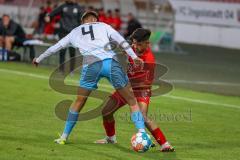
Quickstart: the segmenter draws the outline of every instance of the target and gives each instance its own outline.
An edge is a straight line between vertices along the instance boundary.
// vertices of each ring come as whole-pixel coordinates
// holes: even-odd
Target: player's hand
[[[49,23],[50,22],[50,18],[51,17],[47,16],[44,18],[45,22]]]
[[[32,62],[32,64],[36,67],[38,67],[39,63],[35,60],[37,59],[35,57]]]
[[[134,65],[139,66],[140,66],[142,69],[144,65],[144,61],[138,57],[134,59],[133,58],[134,64]]]

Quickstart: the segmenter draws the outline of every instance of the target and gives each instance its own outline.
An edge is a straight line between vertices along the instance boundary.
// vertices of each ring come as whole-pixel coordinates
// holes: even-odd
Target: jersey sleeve
[[[125,51],[132,59],[136,59],[137,57],[137,56],[127,41],[115,30],[110,26],[108,25],[106,25],[107,29],[107,33],[109,38],[115,41],[120,45],[121,45],[122,49],[123,47]]]
[[[69,34],[63,38],[57,43],[51,47],[49,48],[35,60],[37,61],[35,62],[39,63],[44,59],[56,53],[62,49],[67,47],[71,45],[70,36],[71,33]]]

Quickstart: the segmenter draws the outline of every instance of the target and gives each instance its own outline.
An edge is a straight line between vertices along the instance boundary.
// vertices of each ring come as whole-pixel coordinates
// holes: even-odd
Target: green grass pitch
[[[152,98],[149,114],[152,114],[166,135],[168,139],[176,149],[176,153],[159,153],[158,148],[154,148],[145,153],[136,153],[130,149],[130,139],[135,130],[127,115],[129,111],[128,107],[124,107],[117,113],[116,120],[118,143],[117,145],[98,145],[93,143],[96,139],[103,138],[104,134],[101,117],[88,121],[78,123],[73,132],[69,140],[69,144],[64,146],[54,144],[53,141],[63,129],[64,122],[56,117],[54,113],[54,107],[60,101],[67,98],[74,99],[75,97],[58,93],[54,91],[49,87],[47,79],[42,77],[48,77],[53,69],[45,67],[35,68],[27,64],[11,63],[0,63],[0,160],[77,160],[81,159],[94,160],[98,159],[103,160],[108,160],[113,159],[118,160],[125,159],[137,160],[141,159],[148,160],[214,160],[218,159],[231,160],[235,160],[240,159],[240,106],[240,98],[192,91],[179,88],[175,88],[171,93],[166,96]],[[89,99],[84,112],[99,104],[98,100]],[[74,79],[77,79],[79,75],[75,75]],[[100,86],[99,89],[107,89]]]

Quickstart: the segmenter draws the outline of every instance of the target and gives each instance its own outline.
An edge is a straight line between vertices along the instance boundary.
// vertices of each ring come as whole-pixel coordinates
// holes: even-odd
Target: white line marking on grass
[[[0,72],[9,73],[17,75],[25,76],[39,79],[48,80],[49,80],[49,76],[41,75],[34,74],[30,73],[24,72],[13,70],[4,69],[0,69]],[[77,84],[80,82],[77,80],[72,80],[69,79],[65,81],[68,82]],[[109,85],[105,84],[99,84],[102,86],[107,88],[111,88],[112,89],[113,87]]]
[[[197,81],[181,80],[166,80],[173,83],[184,84],[193,84],[208,85],[212,85],[223,86],[227,86],[240,87],[240,84],[239,83],[235,83],[221,82],[217,82],[211,81],[213,82],[209,81]]]
[[[219,103],[205,100],[195,99],[184,97],[175,96],[169,95],[163,95],[163,97],[169,98],[177,100],[181,100],[195,103],[205,104],[212,105],[221,106],[225,107],[230,108],[240,109],[240,106],[236,105],[227,104],[223,103]],[[24,72],[17,71],[13,70],[4,69],[0,69],[0,72],[8,73],[17,75],[26,76],[34,78],[42,79],[47,80],[49,80],[49,76],[40,75]],[[109,85],[105,84],[100,84],[100,86],[107,88],[113,88]],[[66,81],[71,82],[78,83],[78,81],[74,80],[68,80]]]
[[[0,72],[9,73],[17,75],[19,75],[31,77],[33,78],[44,79],[48,80],[49,78],[49,76],[39,75],[30,73],[17,71],[13,70],[4,69],[0,69]]]
[[[191,102],[204,104],[213,105],[221,106],[229,108],[233,108],[240,109],[240,106],[236,105],[227,104],[223,103],[219,103],[205,100],[195,99],[184,97],[175,96],[169,95],[163,95],[163,97],[169,98],[177,100],[181,100]]]

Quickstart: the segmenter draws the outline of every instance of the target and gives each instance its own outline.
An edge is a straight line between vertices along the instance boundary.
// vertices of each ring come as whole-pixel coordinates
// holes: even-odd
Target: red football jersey
[[[135,96],[138,102],[144,102],[148,105],[150,102],[151,93],[151,89],[152,83],[154,79],[155,59],[155,58],[150,48],[149,48],[140,56],[137,57],[141,58],[144,62],[144,67],[142,68],[134,65],[133,59],[129,58],[129,64],[127,73]],[[118,101],[118,106],[121,107],[125,105],[127,103],[117,91],[113,93],[111,97],[117,101]]]
[[[141,55],[137,57],[141,58],[144,62],[144,65],[142,69],[140,66],[135,66],[132,59],[130,57],[129,60],[129,64],[127,73],[133,89],[134,91],[137,90],[150,90],[151,88],[152,83],[154,79],[155,60],[155,58],[150,48],[150,47]]]

